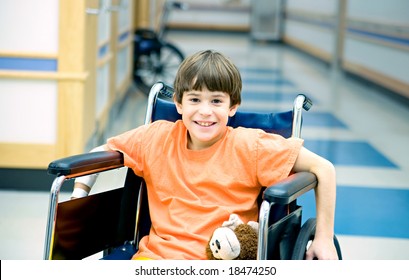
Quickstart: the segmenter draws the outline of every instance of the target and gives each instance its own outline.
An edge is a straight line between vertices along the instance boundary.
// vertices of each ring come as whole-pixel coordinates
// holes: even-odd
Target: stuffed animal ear
[[[231,214],[229,220],[224,222],[222,225],[222,227],[227,227],[231,229],[232,230],[234,230],[238,225],[243,224],[243,222],[239,217],[237,214]]]
[[[251,228],[253,228],[257,233],[259,228],[259,223],[254,221],[249,221],[248,224]]]
[[[254,229],[248,224],[245,224],[238,226],[235,231],[234,231],[240,243],[241,247],[240,255],[235,259],[242,260],[253,260],[257,259],[258,236],[258,232],[254,231]]]

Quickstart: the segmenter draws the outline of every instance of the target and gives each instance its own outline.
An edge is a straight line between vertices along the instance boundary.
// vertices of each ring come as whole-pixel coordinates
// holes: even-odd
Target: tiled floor
[[[169,32],[168,37],[188,55],[205,48],[215,49],[229,55],[240,69],[243,77],[243,99],[242,110],[286,110],[291,108],[294,96],[299,93],[305,93],[315,102],[311,111],[304,114],[304,127],[302,135],[308,148],[332,161],[336,165],[338,183],[336,217],[336,234],[342,247],[344,259],[362,260],[397,259],[409,259],[409,125],[409,105],[398,101],[382,93],[380,89],[332,70],[320,62],[290,47],[278,44],[259,43],[250,40],[242,34],[205,33],[183,32]],[[41,259],[43,255],[43,248],[48,201],[48,193],[0,191],[0,259]],[[137,92],[130,95],[120,110],[113,114],[112,125],[106,136],[113,135],[142,123],[146,98],[142,93]],[[299,201],[304,203],[304,219],[315,214],[313,196],[308,194]],[[120,186],[124,174],[120,169],[105,177],[111,185]],[[104,188],[105,182],[100,184],[100,188]],[[62,193],[62,198],[66,197],[68,193]]]

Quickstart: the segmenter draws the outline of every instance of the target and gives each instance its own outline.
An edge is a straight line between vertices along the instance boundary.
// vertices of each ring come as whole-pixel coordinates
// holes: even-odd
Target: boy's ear
[[[173,100],[175,104],[177,111],[179,114],[182,114],[182,104],[179,103],[176,99],[175,94],[173,97]]]
[[[237,110],[239,106],[238,104],[234,105],[229,109],[229,117],[233,117],[237,111]]]

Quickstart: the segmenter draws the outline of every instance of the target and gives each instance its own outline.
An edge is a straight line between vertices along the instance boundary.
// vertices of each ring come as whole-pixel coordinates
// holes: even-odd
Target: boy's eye
[[[194,102],[195,103],[201,101],[197,98],[192,98],[191,97],[190,102]]]
[[[217,104],[222,103],[222,100],[218,99],[214,99],[212,102]]]

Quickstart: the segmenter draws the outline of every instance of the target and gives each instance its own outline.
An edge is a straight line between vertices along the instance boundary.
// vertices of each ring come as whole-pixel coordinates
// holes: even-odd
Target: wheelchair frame
[[[304,258],[308,241],[313,239],[315,231],[315,219],[308,220],[305,226],[301,227],[301,207],[296,204],[296,200],[299,196],[316,187],[317,180],[314,174],[306,172],[299,172],[292,175],[274,186],[265,189],[259,211],[259,227],[257,260],[265,260],[271,257],[271,252],[268,252],[267,247],[269,240],[276,240],[281,238],[272,233],[275,228],[280,228],[280,235],[287,224],[294,224],[297,229],[297,236],[292,233],[286,237],[291,243],[278,246],[288,247],[288,252],[272,257],[287,259],[300,259]],[[50,163],[48,170],[49,174],[56,175],[51,188],[44,251],[44,259],[52,259],[58,206],[58,196],[63,183],[67,180],[86,175],[124,167],[122,154],[115,152],[95,152],[64,158]],[[292,137],[301,137],[302,109],[309,110],[312,105],[311,100],[302,93],[295,98],[293,108]],[[145,122],[146,125],[152,121],[154,113],[153,108],[160,94],[168,99],[172,98],[173,89],[161,82],[152,85],[148,100]],[[142,196],[146,196],[143,179],[138,191],[133,239],[134,245],[138,246],[139,239],[144,235],[140,233]],[[271,225],[271,209],[281,205],[286,206],[277,212],[285,210],[282,216],[276,218]],[[340,247],[335,235],[334,240],[338,253],[339,258],[342,259]],[[169,118],[180,118],[175,109],[176,115]],[[298,239],[293,246],[294,238]],[[298,236],[299,231],[304,236]]]

